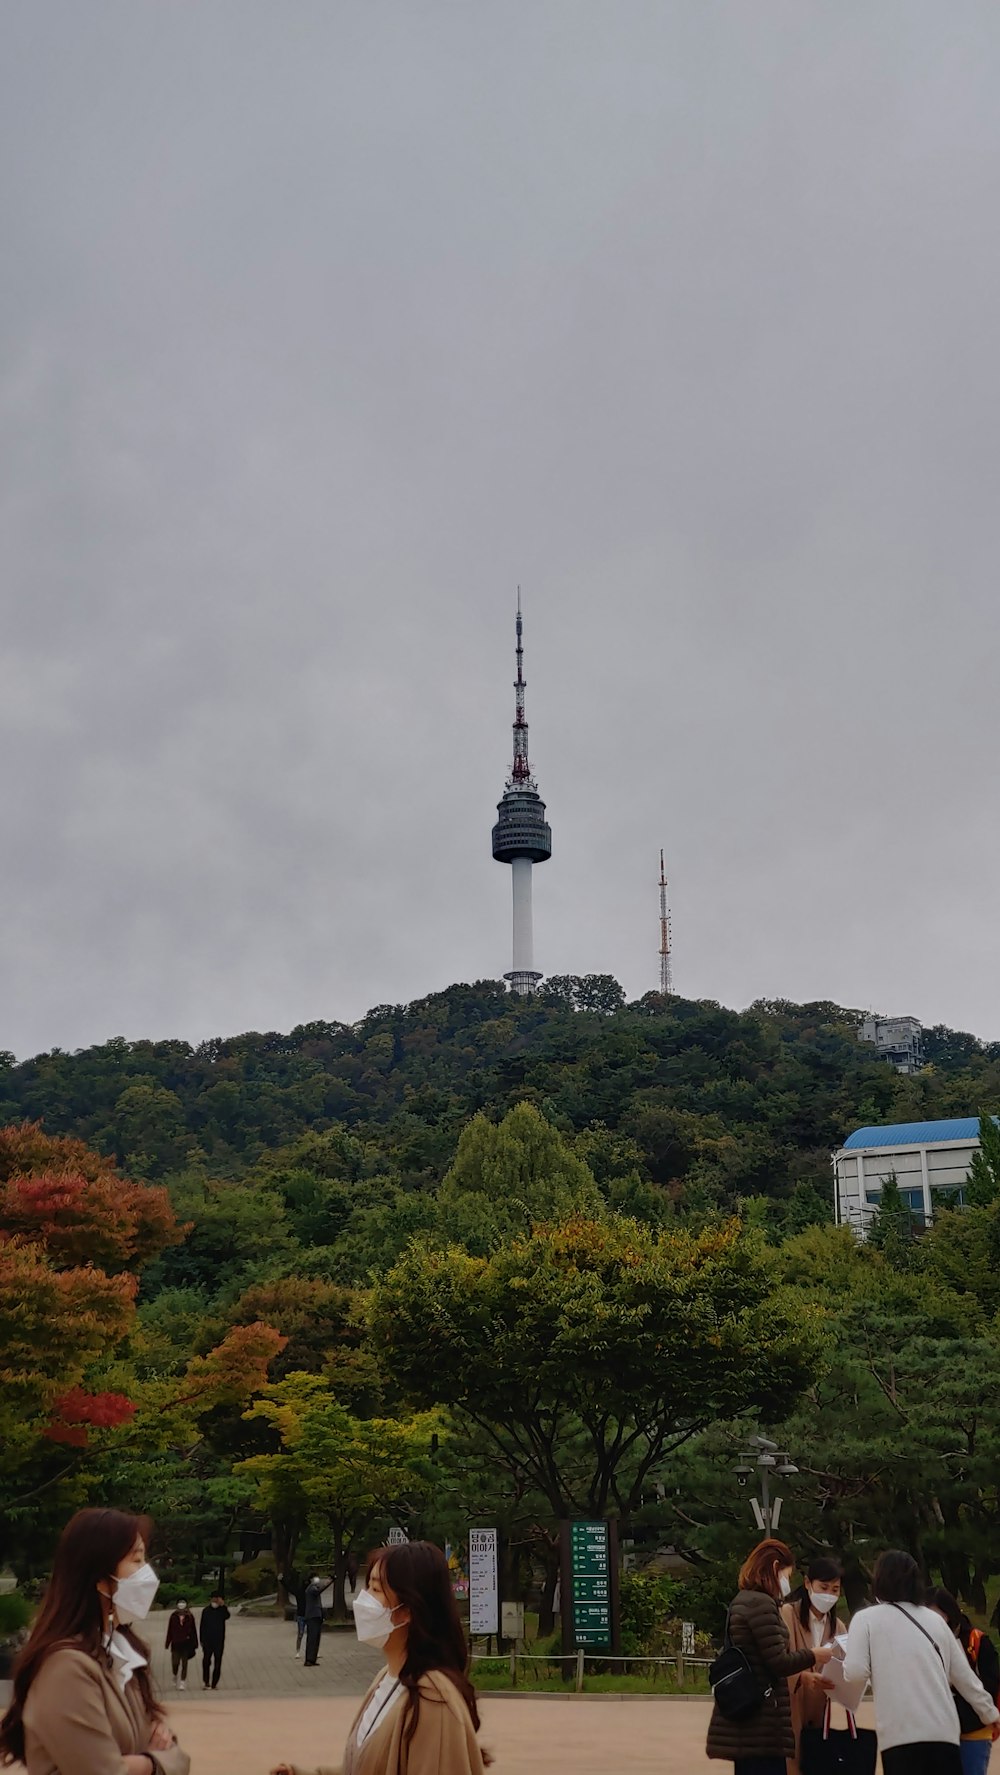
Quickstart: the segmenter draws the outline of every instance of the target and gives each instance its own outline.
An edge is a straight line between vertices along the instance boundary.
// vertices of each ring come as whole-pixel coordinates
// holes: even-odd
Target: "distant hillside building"
[[[919,1071],[924,1064],[922,1046],[922,1027],[918,1019],[912,1017],[880,1018],[873,1015],[865,1019],[859,1032],[859,1040],[874,1046],[878,1057],[886,1059],[901,1073],[910,1074]]]
[[[864,1236],[879,1207],[885,1179],[895,1175],[902,1197],[914,1212],[928,1220],[932,1217],[934,1192],[947,1192],[961,1204],[968,1170],[979,1143],[979,1118],[970,1117],[945,1120],[860,1128],[851,1134],[834,1154],[836,1219]]]

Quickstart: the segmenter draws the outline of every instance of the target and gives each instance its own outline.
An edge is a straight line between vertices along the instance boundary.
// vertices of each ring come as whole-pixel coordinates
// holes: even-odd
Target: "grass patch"
[[[706,1672],[690,1672],[679,1686],[674,1667],[648,1666],[634,1671],[585,1672],[583,1693],[655,1694],[665,1696],[684,1694],[709,1695],[709,1687]],[[517,1665],[516,1688],[525,1693],[554,1693],[575,1692],[575,1660],[566,1679],[559,1663],[524,1662]],[[475,1660],[472,1669],[472,1679],[477,1689],[484,1693],[511,1688],[510,1664],[508,1659]]]

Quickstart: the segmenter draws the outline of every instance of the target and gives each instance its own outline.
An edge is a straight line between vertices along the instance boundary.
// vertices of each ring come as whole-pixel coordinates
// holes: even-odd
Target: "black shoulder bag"
[[[803,1775],[875,1775],[877,1756],[877,1738],[874,1730],[857,1728],[853,1714],[847,1712],[848,1730],[831,1730],[831,1704],[828,1698],[825,1706],[823,1726],[805,1726],[800,1735],[799,1765]]]
[[[772,1693],[771,1687],[763,1689],[747,1655],[732,1643],[730,1631],[731,1608],[727,1613],[723,1647],[709,1668],[709,1680],[715,1703],[724,1718],[742,1722],[753,1716]]]

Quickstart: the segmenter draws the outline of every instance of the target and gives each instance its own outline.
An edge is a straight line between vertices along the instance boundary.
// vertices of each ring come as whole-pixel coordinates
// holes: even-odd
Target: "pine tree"
[[[973,1157],[967,1176],[965,1191],[966,1202],[971,1206],[981,1207],[990,1205],[1000,1197],[1000,1127],[994,1117],[981,1113],[979,1125],[979,1147]]]
[[[913,1245],[917,1224],[914,1212],[903,1198],[895,1174],[891,1174],[883,1179],[880,1205],[872,1221],[869,1233],[870,1244],[882,1253],[887,1262],[895,1268],[903,1270],[911,1268],[913,1263]]]

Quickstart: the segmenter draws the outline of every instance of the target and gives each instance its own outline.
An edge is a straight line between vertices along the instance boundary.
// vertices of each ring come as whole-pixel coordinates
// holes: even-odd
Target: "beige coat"
[[[786,1775],[798,1775],[801,1731],[805,1725],[822,1725],[828,1692],[821,1686],[822,1671],[806,1671],[790,1679],[789,1685],[795,1745],[795,1758],[788,1761]],[[798,1601],[785,1603],[781,1609],[782,1619],[788,1630],[790,1646],[794,1651],[813,1647],[811,1626],[803,1626],[800,1618]],[[831,1641],[840,1630],[835,1609],[826,1616],[822,1644]]]
[[[154,1758],[160,1775],[188,1775],[190,1758],[176,1743],[167,1751],[150,1750],[148,1742],[154,1725],[146,1713],[135,1681],[128,1683],[123,1694],[111,1672],[96,1658],[81,1647],[64,1646],[49,1653],[30,1686],[24,1708],[27,1775],[123,1775],[123,1756],[146,1753]]]
[[[358,1751],[353,1745],[359,1720],[384,1672],[380,1672],[360,1706],[350,1732],[343,1762],[311,1771],[296,1768],[293,1775],[484,1775],[483,1756],[467,1707],[455,1684],[442,1671],[427,1672],[420,1680],[421,1703],[417,1728],[408,1747],[402,1742],[409,1711],[405,1695],[389,1710]]]

